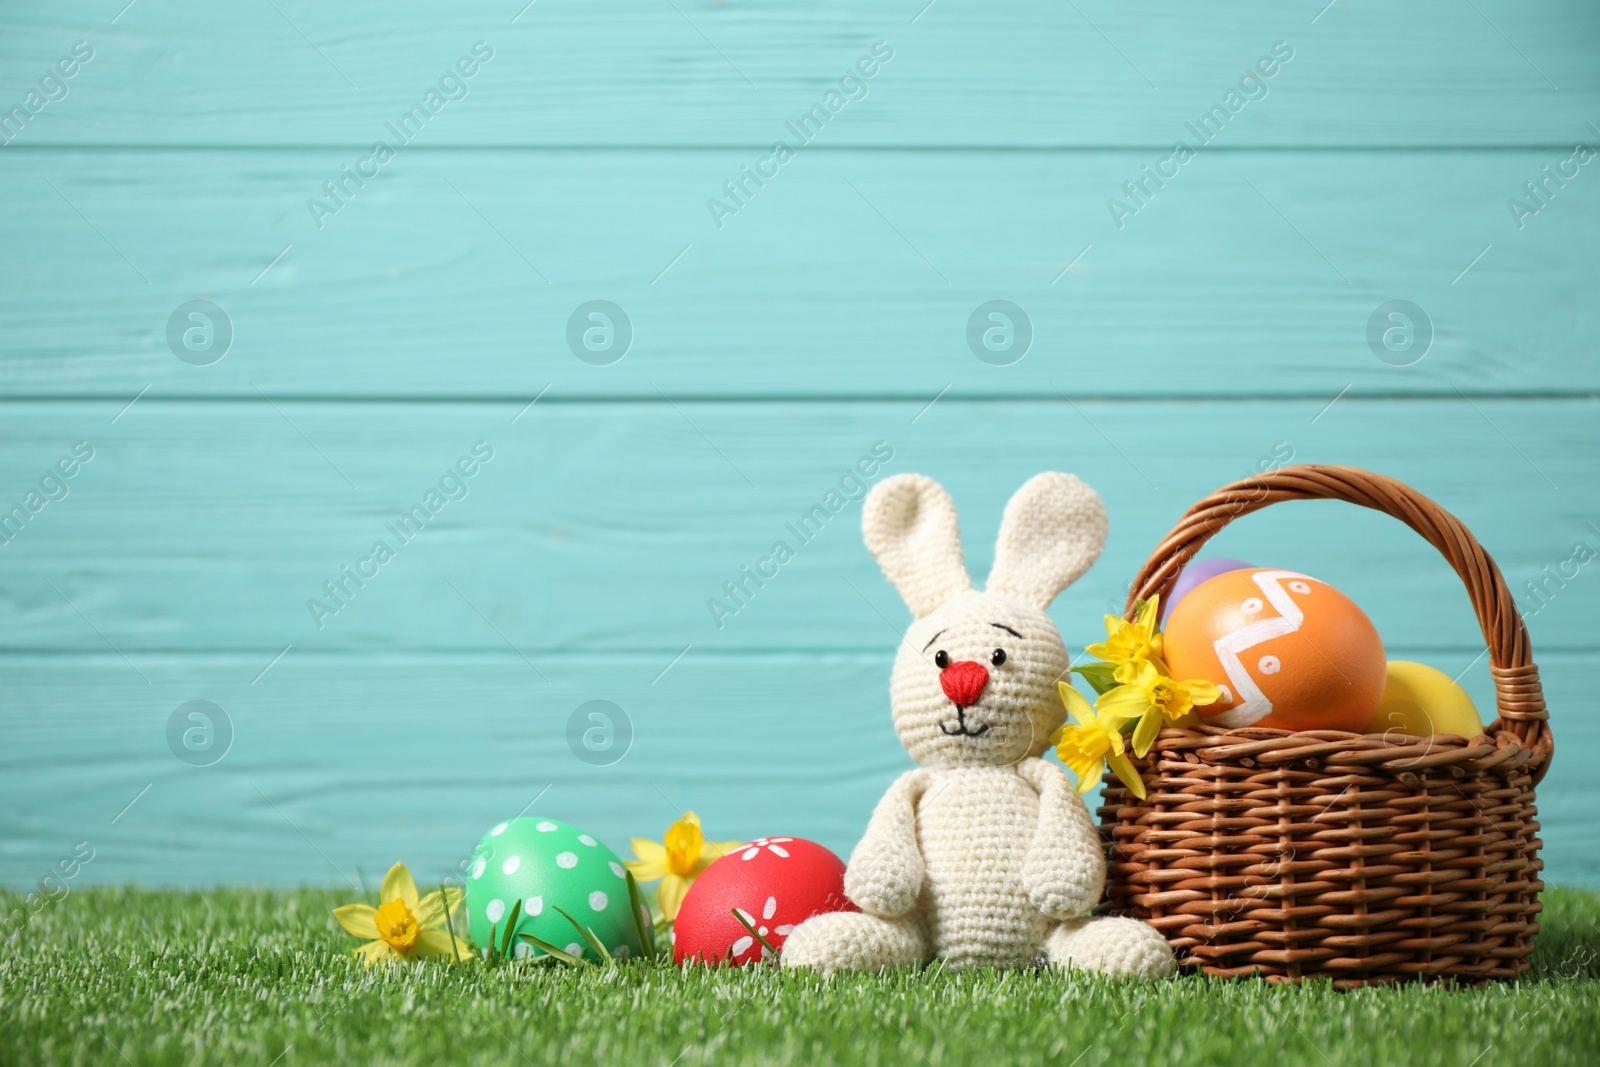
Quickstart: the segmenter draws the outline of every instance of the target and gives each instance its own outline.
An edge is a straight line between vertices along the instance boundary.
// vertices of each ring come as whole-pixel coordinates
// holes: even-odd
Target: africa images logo
[[[379,576],[386,565],[397,558],[400,549],[412,542],[449,503],[464,500],[470,492],[470,482],[495,456],[494,447],[481,439],[472,446],[470,455],[462,455],[424,494],[421,501],[413,504],[395,519],[384,524],[384,529],[394,542],[383,539],[375,540],[368,553],[353,564],[341,564],[337,576],[323,583],[324,600],[314,596],[307,599],[306,606],[318,630],[324,629],[327,619],[340,613],[367,584]]]
[[[29,88],[20,102],[0,111],[0,145],[9,145],[32,119],[49,105],[66,99],[70,92],[69,81],[96,56],[93,48],[87,41],[78,41],[73,45],[70,55],[60,57],[37,81],[37,88]]]
[[[8,508],[0,502],[0,547],[7,545],[22,533],[27,524],[50,504],[66,499],[70,492],[69,482],[95,457],[95,450],[88,441],[78,441],[72,447],[71,454],[62,456],[38,479],[37,488],[30,487],[22,497]]]
[[[471,55],[463,55],[437,79],[436,85],[427,90],[420,102],[414,104],[396,120],[385,123],[385,128],[394,141],[380,140],[374,143],[370,152],[355,163],[354,172],[349,164],[342,165],[338,176],[325,182],[322,188],[327,200],[309,197],[306,206],[317,229],[321,230],[329,217],[338,214],[370,180],[376,179],[384,166],[395,158],[399,148],[407,145],[420,133],[432,117],[442,112],[449,103],[466,99],[470,91],[468,81],[494,58],[494,49],[481,39],[471,46]]]
[[[830,487],[819,502],[814,503],[795,520],[784,523],[784,529],[794,542],[781,538],[774,542],[767,553],[757,561],[753,569],[749,564],[742,565],[737,576],[723,583],[722,591],[727,599],[709,597],[706,603],[713,622],[718,630],[725,628],[725,620],[741,612],[764,586],[779,575],[781,568],[798,556],[798,548],[808,545],[821,533],[833,516],[841,512],[847,504],[861,501],[873,481],[895,456],[894,446],[880,439],[871,445],[869,454],[862,455],[837,481],[837,488]]]
[[[1242,112],[1249,103],[1265,100],[1271,90],[1268,84],[1295,56],[1294,48],[1286,41],[1278,41],[1272,46],[1270,54],[1262,56],[1240,76],[1235,89],[1229,89],[1219,103],[1215,103],[1195,120],[1184,124],[1194,143],[1179,138],[1170,153],[1154,162],[1154,171],[1149,164],[1141,165],[1139,176],[1123,183],[1122,190],[1127,199],[1107,198],[1107,206],[1111,219],[1119,230],[1124,228],[1127,220],[1146,207],[1166,184],[1179,176],[1182,167],[1190,162],[1221,133],[1234,116]]]
[[[769,153],[755,162],[754,171],[749,164],[741,165],[739,175],[723,183],[722,191],[727,200],[711,197],[706,203],[711,220],[719,230],[724,227],[726,218],[737,215],[766,183],[779,177],[782,167],[795,158],[800,148],[810,144],[832,118],[842,112],[849,103],[864,100],[869,92],[868,80],[876,76],[894,56],[894,49],[885,41],[879,40],[855,62],[817,102],[795,119],[784,124],[794,143],[781,139],[774,142]]]

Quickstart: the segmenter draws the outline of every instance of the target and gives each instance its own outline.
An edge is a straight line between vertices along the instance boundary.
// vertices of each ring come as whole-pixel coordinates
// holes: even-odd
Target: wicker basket
[[[1348,467],[1300,465],[1250,477],[1221,488],[1193,506],[1149,558],[1132,585],[1127,617],[1135,599],[1168,594],[1180,570],[1211,536],[1237,516],[1285,500],[1336,499],[1386,512],[1413,528],[1445,556],[1465,584],[1487,643],[1499,714],[1485,736],[1420,738],[1255,728],[1165,729],[1138,767],[1149,792],[1143,801],[1109,778],[1099,816],[1110,863],[1103,911],[1140,918],[1164,933],[1183,966],[1221,977],[1263,976],[1276,982],[1323,976],[1343,988],[1414,978],[1506,979],[1526,970],[1538,924],[1541,860],[1533,791],[1553,752],[1548,717],[1525,628],[1497,566],[1461,522],[1427,498],[1387,477]]]

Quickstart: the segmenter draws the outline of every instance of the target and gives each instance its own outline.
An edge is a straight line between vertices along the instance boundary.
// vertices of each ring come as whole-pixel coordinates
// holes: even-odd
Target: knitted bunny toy
[[[1100,554],[1108,530],[1105,508],[1096,492],[1073,475],[1050,472],[1029,479],[1006,506],[986,592],[974,591],[963,561],[955,507],[945,490],[928,477],[902,473],[879,484],[863,502],[863,529],[867,546],[915,616],[897,654],[891,682],[891,714],[900,743],[920,766],[902,775],[882,797],[848,863],[844,891],[862,912],[821,914],[797,926],[784,944],[782,964],[829,973],[943,959],[956,966],[1029,966],[1041,961],[1117,975],[1160,977],[1174,969],[1172,951],[1158,931],[1132,918],[1084,917],[1102,895],[1106,864],[1086,807],[1060,768],[1039,758],[1065,714],[1056,683],[1068,676],[1069,656],[1045,609],[1058,593],[1084,573]]]

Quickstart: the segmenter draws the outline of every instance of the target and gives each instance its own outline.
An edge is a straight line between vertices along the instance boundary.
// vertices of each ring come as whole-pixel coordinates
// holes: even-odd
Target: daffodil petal
[[[702,845],[701,856],[697,870],[702,870],[712,862],[731,851],[742,846],[746,842],[740,841],[721,841],[719,842],[706,842]]]
[[[634,876],[637,881],[644,883],[655,881],[670,873],[670,869],[664,861],[648,861],[624,860],[623,864]]]
[[[336,908],[333,912],[334,917],[345,930],[354,936],[367,940],[373,940],[379,937],[375,922],[376,909],[370,905],[362,903],[353,903]]]
[[[395,899],[402,899],[409,908],[415,911],[419,905],[418,893],[412,875],[403,863],[396,863],[386,874],[380,890],[380,903],[386,903]]]
[[[690,887],[690,880],[680,875],[669,874],[662,879],[658,892],[658,902],[662,915],[670,921],[675,919],[683,899]]]
[[[1061,680],[1058,684],[1059,694],[1065,707],[1078,722],[1084,722],[1093,715],[1089,705],[1083,696],[1069,683]]]
[[[663,843],[643,838],[632,838],[630,843],[638,862],[665,864],[667,859],[667,851]]]
[[[1159,660],[1145,657],[1139,660],[1137,666],[1137,683],[1148,688],[1153,688],[1164,682],[1170,684],[1170,680],[1166,674],[1166,668]]]
[[[1177,683],[1177,689],[1187,698],[1191,705],[1202,706],[1213,704],[1221,697],[1220,689],[1215,685],[1207,681],[1197,679],[1184,681]]]
[[[1152,705],[1149,691],[1141,685],[1133,684],[1124,684],[1099,696],[1095,704],[1096,709],[1105,714],[1128,720],[1141,717]]]
[[[1145,799],[1146,791],[1143,781],[1131,763],[1125,756],[1117,755],[1107,757],[1107,762],[1120,781],[1140,799]]]
[[[1142,757],[1148,753],[1163,724],[1163,715],[1153,707],[1141,717],[1132,737],[1132,747],[1135,755]]]
[[[459,961],[471,958],[471,948],[459,937],[452,939],[448,931],[439,928],[421,931],[416,942],[409,951],[410,956],[421,958],[431,958],[442,957]]]
[[[701,821],[697,814],[693,811],[685,811],[682,816],[682,821],[689,823],[697,827],[701,826]]]
[[[391,947],[385,942],[381,940],[375,940],[359,946],[351,955],[362,960],[364,966],[370,967],[381,961],[386,961],[394,959],[394,953]]]
[[[1159,607],[1160,599],[1159,594],[1141,602],[1136,615],[1135,624],[1145,629],[1146,633],[1154,634],[1156,623],[1159,618]]]
[[[1103,762],[1095,761],[1090,767],[1087,772],[1080,775],[1076,791],[1080,795],[1087,794],[1100,782],[1102,775]]]
[[[436,890],[421,898],[415,913],[420,926],[424,929],[442,927],[448,916],[453,915],[462,900],[462,891],[459,887],[449,886],[445,890],[448,907],[442,906],[440,892]]]

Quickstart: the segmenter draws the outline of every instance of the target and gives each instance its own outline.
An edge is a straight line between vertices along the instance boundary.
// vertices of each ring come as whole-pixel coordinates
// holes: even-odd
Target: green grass
[[[299,1065],[321,1063],[698,1065],[704,1063],[1019,1064],[1137,1067],[1176,1064],[1437,1064],[1460,1067],[1518,1062],[1543,1065],[1600,1063],[1600,893],[1551,890],[1533,972],[1522,981],[1477,990],[1421,985],[1340,993],[1318,983],[1297,988],[1195,978],[1128,984],[1054,973],[909,973],[824,980],[770,970],[689,971],[635,962],[611,969],[440,964],[364,971],[340,955],[353,945],[328,914],[349,895],[321,890],[170,892],[85,888],[36,914],[0,954],[0,1063]],[[18,904],[16,895],[0,894],[5,914]]]

